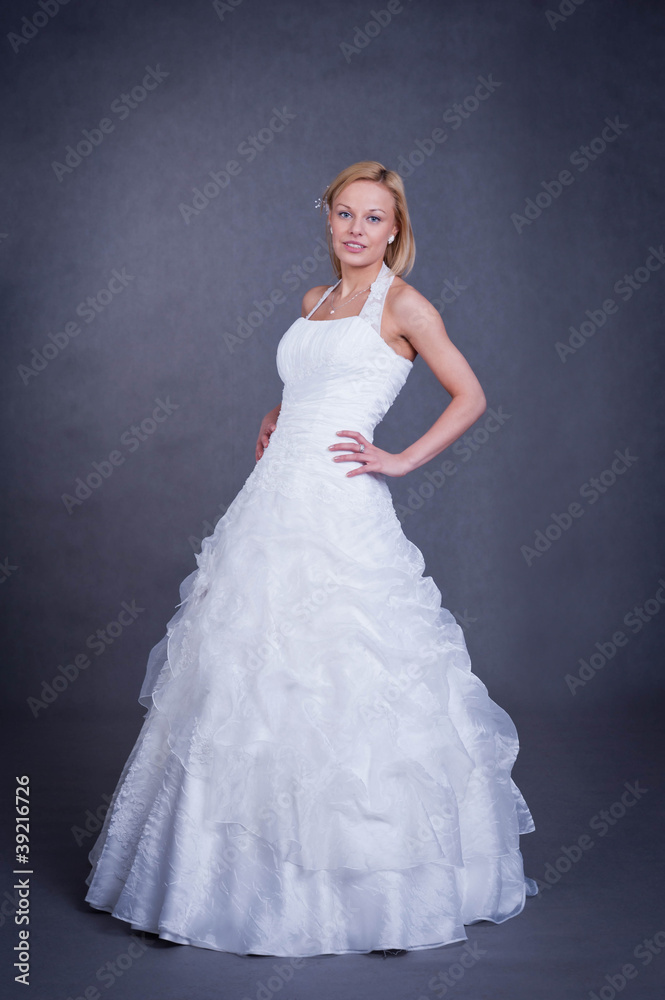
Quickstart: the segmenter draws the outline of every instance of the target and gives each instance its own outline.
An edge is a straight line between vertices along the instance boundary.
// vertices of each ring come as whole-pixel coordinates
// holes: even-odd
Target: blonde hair
[[[388,169],[376,161],[359,161],[341,171],[327,187],[321,199],[321,212],[325,209],[330,213],[335,199],[351,182],[358,180],[367,180],[383,184],[393,195],[395,219],[399,229],[392,244],[387,245],[384,257],[385,263],[396,276],[407,275],[412,269],[415,259],[415,242],[409,215],[403,181],[398,173]],[[341,277],[341,268],[339,259],[334,251],[329,226],[326,226],[326,238],[333,269],[338,279]]]

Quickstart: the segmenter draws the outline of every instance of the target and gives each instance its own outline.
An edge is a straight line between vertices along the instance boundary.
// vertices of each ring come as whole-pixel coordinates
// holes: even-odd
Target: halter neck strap
[[[376,305],[379,304],[378,318],[380,322],[385,296],[394,276],[390,269],[384,261],[378,275],[370,286],[369,294],[358,315],[363,317],[368,306],[368,312],[375,312]],[[341,278],[333,285],[328,287],[316,304],[304,318],[309,319],[318,309],[323,302],[341,282]],[[376,324],[370,320],[374,326]]]

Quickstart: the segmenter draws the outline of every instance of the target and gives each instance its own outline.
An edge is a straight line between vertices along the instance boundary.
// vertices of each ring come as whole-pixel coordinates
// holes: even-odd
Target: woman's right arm
[[[276,427],[276,423],[281,407],[281,402],[263,418],[260,429],[256,445],[255,454],[256,461],[258,461],[262,456],[266,447],[268,446],[270,437]]]

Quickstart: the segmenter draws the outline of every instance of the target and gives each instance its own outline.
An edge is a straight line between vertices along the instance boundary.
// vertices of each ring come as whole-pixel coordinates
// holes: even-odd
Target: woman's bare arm
[[[348,477],[366,472],[377,472],[392,476],[403,476],[431,460],[461,436],[484,412],[487,404],[483,390],[469,363],[450,340],[440,315],[433,305],[413,287],[404,283],[391,298],[387,325],[390,329],[393,346],[401,338],[409,343],[414,351],[420,354],[452,399],[435,423],[418,439],[399,454],[391,454],[376,447],[360,433],[348,430],[338,431],[338,435],[354,438],[352,443],[338,443],[330,446],[330,450],[339,451],[354,449],[350,454],[335,456],[334,461],[358,461],[358,444],[366,445],[362,456],[363,466],[347,473]]]
[[[441,317],[435,307],[423,296],[410,286],[405,285],[394,298],[393,316],[410,343],[425,362],[451,397],[451,401],[429,430],[400,454],[409,472],[428,462],[460,437],[486,410],[486,398],[479,381],[463,354],[450,340]]]

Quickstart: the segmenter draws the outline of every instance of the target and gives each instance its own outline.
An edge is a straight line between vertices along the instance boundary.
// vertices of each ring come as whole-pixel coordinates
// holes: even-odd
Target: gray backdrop
[[[313,203],[340,169],[359,159],[375,159],[403,173],[416,238],[417,262],[407,280],[439,307],[450,337],[470,361],[487,395],[488,410],[460,443],[390,487],[407,535],[422,551],[444,602],[464,628],[475,671],[525,734],[536,715],[584,732],[618,711],[638,720],[659,695],[665,595],[658,433],[662,427],[662,296],[665,279],[665,223],[662,206],[663,6],[655,2],[414,2],[308,4],[302,0],[232,0],[228,3],[23,0],[2,5],[3,211],[0,238],[3,280],[4,529],[1,597],[9,621],[4,678],[15,747],[34,754],[35,778],[81,769],[89,752],[90,786],[58,803],[68,825],[112,789],[144,714],[136,702],[148,654],[178,602],[178,583],[195,568],[194,553],[252,470],[259,421],[281,398],[274,351],[308,288],[334,278],[321,247],[325,223]],[[420,358],[374,440],[397,452],[428,430],[450,399]],[[93,746],[62,761],[55,748],[89,723]],[[542,759],[524,792],[533,803]],[[26,766],[20,755],[9,763],[12,776]]]

